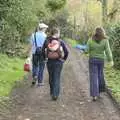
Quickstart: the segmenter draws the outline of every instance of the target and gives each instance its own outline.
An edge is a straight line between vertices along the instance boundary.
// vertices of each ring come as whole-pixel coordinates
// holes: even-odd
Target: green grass
[[[15,81],[22,79],[22,77],[24,74],[23,68],[24,60],[17,58],[8,58],[6,55],[0,54],[0,96],[8,96],[11,91],[11,90],[15,84]]]
[[[108,87],[112,90],[112,93],[113,95],[120,104],[120,71],[113,68],[106,68],[105,71],[105,75],[107,82]]]

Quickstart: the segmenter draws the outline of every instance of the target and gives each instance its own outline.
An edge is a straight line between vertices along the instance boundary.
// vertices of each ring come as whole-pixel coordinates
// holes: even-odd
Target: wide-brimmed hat
[[[43,23],[39,23],[39,28],[48,28],[48,25],[47,25]]]

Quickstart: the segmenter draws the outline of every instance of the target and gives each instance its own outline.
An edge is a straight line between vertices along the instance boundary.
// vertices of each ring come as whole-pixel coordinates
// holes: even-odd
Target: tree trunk
[[[105,26],[107,22],[107,0],[102,0],[102,15],[103,19],[102,17],[103,25],[104,26]]]

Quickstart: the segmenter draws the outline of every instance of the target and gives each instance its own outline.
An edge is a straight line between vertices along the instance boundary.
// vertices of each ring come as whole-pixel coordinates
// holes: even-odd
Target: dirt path
[[[8,114],[13,114],[8,118],[4,118],[4,120],[120,120],[119,112],[117,110],[112,103],[107,94],[102,95],[102,99],[96,102],[92,102],[89,96],[88,67],[87,62],[80,52],[76,51],[77,50],[72,50],[72,54],[70,55],[69,59],[65,64],[63,74],[62,73],[61,92],[60,99],[56,102],[52,101],[49,94],[49,90],[47,73],[46,71],[45,82],[45,86],[44,86],[40,88],[35,87],[31,88],[30,85],[30,80],[28,80],[24,81],[24,85],[20,86],[16,89],[14,91],[14,97],[16,94],[16,98],[13,100],[16,100],[16,104],[13,105],[14,110]]]

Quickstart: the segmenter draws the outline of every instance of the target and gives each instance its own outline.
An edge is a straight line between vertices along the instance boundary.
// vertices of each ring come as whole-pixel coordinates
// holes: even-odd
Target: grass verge
[[[24,60],[19,58],[10,58],[6,55],[0,54],[0,97],[4,96],[8,96],[11,91],[11,90],[15,84],[15,82],[21,79],[22,79],[23,75],[25,74],[23,70],[23,68]]]
[[[110,88],[110,89],[112,93],[112,94],[119,104],[120,102],[120,71],[113,68],[108,68],[108,66],[105,70],[105,77],[107,81],[108,88]]]

